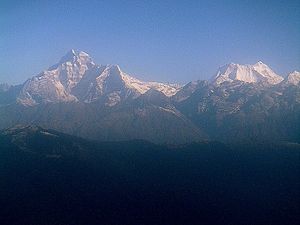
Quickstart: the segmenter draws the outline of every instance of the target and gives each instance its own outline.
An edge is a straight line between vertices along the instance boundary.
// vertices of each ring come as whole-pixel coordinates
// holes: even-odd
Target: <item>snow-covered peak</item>
[[[72,90],[81,80],[84,76],[88,70],[93,69],[95,66],[91,58],[87,53],[80,51],[76,51],[72,49],[65,54],[58,63],[50,67],[46,70],[42,72],[30,79],[25,82],[19,97],[18,96],[18,101],[25,105],[32,105],[40,103],[51,102],[73,101],[77,101],[76,97],[71,94]]]
[[[172,96],[174,95],[180,90],[181,86],[174,84],[168,84],[157,82],[149,82],[141,81],[125,73],[121,72],[121,74],[122,78],[127,86],[136,90],[141,94],[143,94],[149,90],[152,89],[162,92],[164,95],[168,96]]]
[[[116,83],[116,79],[120,79],[125,87],[128,89],[134,90],[136,93],[143,94],[149,90],[150,89],[154,89],[161,92],[167,96],[171,96],[176,94],[179,89],[182,88],[178,85],[167,84],[158,82],[148,82],[142,81],[122,71],[118,65],[107,65],[104,71],[101,73],[99,77],[97,77],[97,82],[100,87],[103,87],[105,82],[106,84],[108,79],[112,80],[112,77],[114,77],[114,83]]]
[[[167,96],[175,95],[181,87],[177,85],[166,84],[158,82],[145,82],[135,78],[122,71],[118,65],[107,65],[102,66],[96,65],[88,54],[82,51],[76,51],[72,49],[64,55],[58,63],[30,79],[23,85],[22,91],[18,99],[23,105],[32,105],[40,103],[49,102],[74,101],[94,102],[105,96],[110,99],[117,99],[120,101],[130,96],[132,97],[136,97],[145,93],[151,88],[161,92]],[[117,101],[113,101],[114,105]]]
[[[122,78],[122,75],[123,73],[120,68],[119,65],[114,64],[112,65],[106,65],[106,67],[105,71],[107,72],[107,76],[116,76],[120,78]]]
[[[268,66],[261,61],[258,61],[258,62],[253,65],[256,66]]]
[[[291,73],[287,76],[286,81],[286,83],[294,85],[298,85],[300,82],[300,73],[299,71],[295,71]]]
[[[93,63],[93,61],[91,57],[85,52],[81,51],[77,51],[73,49],[72,49],[65,54],[61,59],[58,64],[61,64],[69,62],[71,63],[75,63],[84,64]]]
[[[224,82],[231,82],[235,80],[243,81],[244,82],[251,83],[264,82],[273,85],[280,83],[283,79],[282,77],[277,74],[269,67],[261,61],[258,62],[252,65],[243,65],[232,63],[228,64],[224,66],[220,67],[216,75],[213,79],[212,81],[215,85],[219,85],[223,83]]]
[[[76,58],[77,55],[75,50],[72,49],[66,53],[60,60],[59,63],[61,64],[67,62],[73,62],[77,59]]]

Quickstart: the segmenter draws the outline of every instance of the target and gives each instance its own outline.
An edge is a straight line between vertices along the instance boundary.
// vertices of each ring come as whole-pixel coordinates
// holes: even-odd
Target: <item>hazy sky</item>
[[[0,82],[19,83],[54,64],[71,48],[86,51],[93,57],[95,62],[101,64],[119,64],[124,71],[141,79],[185,83],[191,80],[204,79],[210,78],[216,71],[219,66],[232,62],[244,64],[252,64],[261,60],[270,66],[275,72],[284,75],[293,70],[300,70],[300,0],[276,1],[225,1],[151,0],[145,1],[139,0],[109,1],[48,1],[39,0],[33,1],[26,1],[0,0]]]

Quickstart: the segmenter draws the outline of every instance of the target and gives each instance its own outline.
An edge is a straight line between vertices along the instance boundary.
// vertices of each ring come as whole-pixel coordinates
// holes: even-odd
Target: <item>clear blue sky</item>
[[[232,62],[244,64],[251,64],[261,60],[267,64],[276,72],[283,75],[291,71],[300,69],[300,0],[274,1],[209,1],[165,0],[83,1],[30,0],[24,1],[0,0],[0,82],[19,83],[54,64],[71,48],[86,51],[93,57],[95,62],[101,64],[119,64],[123,71],[132,74],[141,79],[185,83],[191,80],[204,79],[210,78],[220,65]]]

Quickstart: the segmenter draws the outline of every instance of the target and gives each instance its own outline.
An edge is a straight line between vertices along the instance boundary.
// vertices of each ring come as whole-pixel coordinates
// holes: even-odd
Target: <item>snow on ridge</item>
[[[235,80],[239,80],[245,82],[250,83],[265,82],[269,84],[274,85],[280,83],[283,79],[283,78],[270,69],[268,66],[261,61],[258,62],[252,65],[247,64],[245,65],[231,63],[224,66],[220,67],[216,75],[213,79],[212,82],[217,85],[219,85],[224,82],[231,82]]]
[[[174,95],[180,90],[181,86],[172,84],[167,84],[159,82],[150,82],[142,81],[122,71],[118,65],[107,65],[105,70],[97,77],[97,82],[101,90],[103,86],[105,81],[108,77],[109,76],[119,76],[120,78],[128,89],[132,89],[136,91],[141,94],[143,94],[149,90],[150,89],[154,89],[159,91],[163,93],[167,96],[171,96]]]
[[[78,84],[83,77],[86,71],[91,68],[95,66],[91,58],[87,53],[83,52],[77,52],[72,49],[64,56],[61,59],[58,63],[46,70],[26,81],[24,85],[18,98],[18,102],[24,105],[33,105],[38,104],[42,102],[58,102],[75,101],[79,101],[76,97],[71,94],[71,90]]]
[[[160,83],[162,82],[155,82],[151,81],[151,82],[142,81],[131,76],[123,72],[121,72],[122,79],[123,79],[126,85],[130,88],[136,89],[139,93],[143,94],[149,90],[150,89],[154,89],[159,91],[163,93],[167,96],[169,97],[174,95],[179,91],[181,87],[179,85]]]
[[[73,49],[72,49],[65,54],[56,65],[58,65],[66,63],[75,63],[80,65],[83,64],[94,64],[93,60],[92,59],[89,55],[88,53],[81,51],[77,51]]]
[[[71,49],[62,57],[58,63],[50,67],[46,70],[26,81],[18,98],[18,102],[19,102],[25,105],[32,105],[44,102],[78,101],[78,99],[83,99],[84,102],[90,102],[95,101],[104,94],[109,96],[107,97],[113,101],[109,105],[114,104],[119,101],[115,94],[126,89],[132,90],[138,95],[143,94],[150,89],[154,89],[163,93],[167,96],[171,96],[176,94],[180,90],[181,86],[177,85],[167,84],[159,82],[145,82],[133,77],[122,71],[118,65],[109,65],[103,66],[104,70],[99,71],[99,66],[94,63],[88,53]],[[76,89],[75,96],[73,90]],[[76,93],[80,93],[79,97]],[[96,74],[98,70],[99,74]]]
[[[286,82],[286,83],[294,85],[298,85],[300,82],[300,73],[299,71],[295,71],[291,73],[290,73],[285,80]]]
[[[81,51],[76,51],[72,49],[56,64],[45,71],[28,80],[22,89],[19,101],[25,104],[35,104],[40,100],[43,102],[78,101],[79,99],[85,102],[90,102],[98,100],[101,96],[105,95],[109,100],[108,106],[112,106],[116,104],[127,96],[133,93],[136,96],[146,93],[148,90],[153,89],[161,92],[168,97],[175,95],[183,87],[179,85],[152,81],[142,81],[122,71],[118,65],[96,65],[88,53]],[[263,82],[273,85],[281,82],[283,78],[277,74],[261,61],[251,65],[244,65],[232,63],[220,67],[212,82],[214,84],[219,85],[225,82],[231,82],[238,80],[249,83]],[[299,71],[289,78],[291,83],[299,83]]]
[[[181,86],[172,84],[167,84],[159,82],[148,82],[142,81],[124,72],[120,69],[119,65],[111,64],[110,64],[103,66],[105,67],[103,71],[96,77],[97,88],[100,94],[104,94],[104,89],[107,89],[106,85],[108,85],[107,83],[109,79],[114,80],[114,82],[120,81],[127,89],[131,89],[140,94],[144,94],[146,92],[150,89],[155,89],[163,93],[167,96],[171,96],[174,95],[180,90]],[[122,88],[121,86],[118,88]]]

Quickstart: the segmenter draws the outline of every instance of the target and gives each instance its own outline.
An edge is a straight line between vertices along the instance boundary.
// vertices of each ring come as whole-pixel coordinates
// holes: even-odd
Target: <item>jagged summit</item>
[[[87,53],[83,51],[79,51],[72,49],[71,49],[62,57],[58,63],[58,64],[62,64],[67,62],[76,63],[76,62],[82,64],[93,63],[93,61],[91,57]]]
[[[118,99],[113,104],[105,102],[109,105],[114,105],[129,97],[137,97],[151,88],[158,90],[168,96],[174,95],[181,88],[178,86],[156,82],[147,82],[141,81],[123,72],[118,65],[99,65],[95,64],[90,56],[85,52],[72,49],[62,57],[58,63],[30,79],[25,82],[18,98],[18,102],[24,105],[33,105],[41,103],[58,102],[81,101],[88,103],[96,101],[102,98],[111,99]]]
[[[300,81],[300,73],[299,71],[295,71],[289,74],[288,75],[285,80],[285,83],[295,85],[299,85]]]
[[[77,55],[78,57],[78,53],[76,53],[74,49],[72,49],[65,54],[67,55],[65,55],[60,59],[59,63],[64,63],[69,61],[70,62],[74,61],[76,57]]]
[[[231,82],[235,80],[237,80],[249,83],[254,83],[263,82],[268,84],[273,85],[280,83],[283,79],[282,77],[277,74],[269,67],[261,61],[258,61],[258,62],[252,65],[244,65],[233,63],[228,64],[224,66],[220,67],[216,74],[212,80],[212,84],[219,85],[225,82]]]

